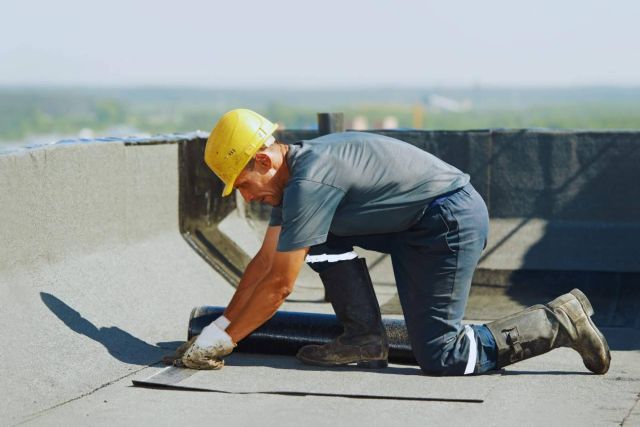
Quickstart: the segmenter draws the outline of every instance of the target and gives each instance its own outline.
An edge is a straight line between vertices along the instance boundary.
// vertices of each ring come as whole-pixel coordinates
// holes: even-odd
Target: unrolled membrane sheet
[[[326,368],[303,365],[293,357],[238,354],[234,354],[225,359],[225,366],[222,370],[212,371],[199,371],[181,368],[169,367],[145,379],[132,381],[136,386],[204,391],[237,394],[248,394],[252,393],[302,396],[330,396],[369,399],[389,399],[427,401],[444,401],[466,403],[482,403],[487,392],[498,378],[489,376],[477,377],[431,377],[423,375],[418,367],[402,365],[393,365],[381,370],[370,370],[353,367],[335,368]]]

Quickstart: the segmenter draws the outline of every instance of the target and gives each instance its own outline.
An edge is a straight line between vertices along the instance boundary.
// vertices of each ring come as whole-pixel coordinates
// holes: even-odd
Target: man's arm
[[[277,252],[276,247],[281,227],[270,227],[266,233],[262,248],[247,268],[224,316],[206,326],[188,347],[174,358],[180,365],[195,369],[220,369],[222,365],[221,358],[232,352],[236,343],[255,330],[273,315],[293,289],[295,282],[309,248],[300,249],[289,252]]]
[[[243,308],[251,296],[258,283],[268,274],[272,266],[274,256],[276,252],[276,248],[281,227],[279,226],[272,226],[267,229],[261,248],[247,266],[232,298],[224,312],[224,316],[232,322],[243,310]]]
[[[253,291],[239,312],[232,312],[231,325],[225,330],[235,343],[241,340],[252,332],[273,316],[294,288],[295,281],[305,260],[309,247],[286,252],[279,252],[275,251],[269,272],[253,287]]]

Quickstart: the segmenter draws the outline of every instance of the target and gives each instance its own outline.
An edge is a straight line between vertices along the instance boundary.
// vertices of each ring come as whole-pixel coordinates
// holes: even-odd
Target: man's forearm
[[[267,276],[255,286],[253,292],[243,307],[250,307],[250,310],[244,310],[233,314],[232,322],[226,331],[231,337],[234,343],[238,342],[259,327],[276,313],[277,309],[281,306],[293,289],[293,284],[286,279],[281,277],[273,277]]]
[[[232,298],[225,310],[224,316],[233,321],[238,315],[251,297],[258,283],[262,281],[268,273],[271,267],[269,262],[259,252],[250,262],[247,266]]]

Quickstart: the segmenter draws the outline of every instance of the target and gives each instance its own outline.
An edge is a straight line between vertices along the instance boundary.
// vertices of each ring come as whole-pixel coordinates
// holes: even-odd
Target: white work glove
[[[229,325],[231,321],[223,315],[221,315],[213,322],[212,323],[216,325],[220,329],[224,332]]]
[[[235,346],[230,336],[224,332],[230,321],[226,317],[222,316],[202,330],[200,334],[187,349],[180,360],[180,365],[193,369],[219,369],[224,366],[223,357],[231,353]]]

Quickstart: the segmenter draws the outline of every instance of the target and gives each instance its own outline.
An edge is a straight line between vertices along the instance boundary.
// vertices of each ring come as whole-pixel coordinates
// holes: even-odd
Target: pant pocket
[[[440,211],[439,216],[446,231],[445,234],[444,239],[448,248],[452,253],[456,253],[459,249],[459,226],[458,222],[455,217],[447,206],[444,204],[440,206]]]

